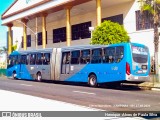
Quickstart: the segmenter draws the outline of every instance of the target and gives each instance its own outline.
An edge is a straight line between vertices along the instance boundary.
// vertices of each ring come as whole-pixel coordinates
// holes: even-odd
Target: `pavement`
[[[123,83],[124,85],[137,86],[141,88],[141,89],[148,90],[160,91],[160,79],[158,83],[155,76],[156,75],[150,75],[150,80],[148,82],[144,82],[139,84],[125,83]]]
[[[92,112],[97,111],[101,111],[101,110],[88,107],[67,103],[49,99],[37,97],[29,95],[26,95],[14,92],[4,90],[0,90],[0,113],[1,113],[3,117],[0,117],[0,120],[4,118],[4,120],[11,119],[10,115],[11,116],[17,120],[17,116],[21,118],[24,117],[21,112],[29,111],[36,112],[41,111],[45,112],[52,111],[54,115],[54,111],[64,112],[67,111],[83,111],[87,112],[88,111]],[[144,118],[134,117],[116,117],[110,116],[105,117],[101,116],[103,117],[92,117],[91,116],[92,120],[129,120],[145,120]],[[56,118],[56,120],[60,118],[63,119],[63,118],[66,119],[66,118],[62,113],[62,117],[60,117]],[[81,119],[82,119],[82,117],[76,117],[76,120]],[[88,119],[91,117],[83,117],[83,120],[84,119]],[[14,112],[14,111],[19,111],[16,115]],[[73,117],[69,120],[71,120],[74,118],[74,114]],[[41,117],[41,115],[37,116],[40,117]],[[10,112],[11,110],[12,112],[12,113]],[[27,112],[26,115],[28,114]],[[7,110],[7,114],[6,112]],[[35,118],[33,119],[35,120]]]
[[[54,100],[43,98],[18,93],[4,90],[0,90],[0,116],[1,116],[2,112],[9,111],[24,111],[22,112],[29,111],[37,111],[35,112],[41,111],[45,112],[52,111],[64,111],[62,112],[69,111],[94,111],[102,111],[102,110],[89,107],[82,106],[64,102]],[[110,116],[112,117],[83,117],[84,118],[83,119],[87,119],[91,118],[93,120],[146,120],[146,119],[139,117],[116,117]],[[148,88],[151,90],[160,90],[160,83],[145,82],[139,85],[139,86],[143,88]],[[4,117],[0,117],[0,120],[9,120],[12,118],[8,117],[4,116]],[[61,119],[59,120],[65,119],[67,118],[62,115],[62,117],[56,117],[56,120]],[[74,119],[75,120],[75,117],[70,117],[69,116],[70,120]],[[82,117],[78,117],[78,119],[76,116],[76,120],[83,118]],[[39,119],[37,120],[41,120],[41,119],[37,117]],[[158,118],[159,119],[154,119],[156,120],[160,119]],[[15,118],[16,120],[18,119],[16,118]],[[36,120],[35,117],[34,120]]]

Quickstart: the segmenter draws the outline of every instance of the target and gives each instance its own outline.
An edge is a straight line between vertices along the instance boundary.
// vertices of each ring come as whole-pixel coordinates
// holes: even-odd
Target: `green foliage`
[[[116,23],[109,21],[105,21],[93,31],[92,35],[92,39],[91,44],[105,44],[103,45],[113,44],[125,42],[129,42],[130,39],[126,31],[123,26],[117,23]]]
[[[149,12],[153,15],[159,14],[160,10],[160,0],[140,0],[137,2],[140,2],[140,6],[142,13],[144,11],[148,11]]]
[[[16,50],[17,49],[17,45],[18,44],[12,46],[12,52]]]
[[[8,51],[6,47],[4,47],[0,49],[0,54],[8,53],[6,52]]]

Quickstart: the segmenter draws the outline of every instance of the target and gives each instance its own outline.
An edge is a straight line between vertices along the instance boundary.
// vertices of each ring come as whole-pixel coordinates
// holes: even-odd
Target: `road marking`
[[[86,92],[80,91],[74,91],[72,92],[83,94],[96,95],[95,93]]]
[[[20,85],[30,87],[34,85],[23,84],[20,84]]]

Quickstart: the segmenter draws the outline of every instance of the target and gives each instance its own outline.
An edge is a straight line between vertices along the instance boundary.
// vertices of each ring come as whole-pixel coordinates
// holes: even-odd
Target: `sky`
[[[4,46],[6,46],[6,42],[7,36],[6,38],[7,27],[6,26],[2,26],[1,23],[1,16],[8,8],[15,0],[0,0],[0,48]]]

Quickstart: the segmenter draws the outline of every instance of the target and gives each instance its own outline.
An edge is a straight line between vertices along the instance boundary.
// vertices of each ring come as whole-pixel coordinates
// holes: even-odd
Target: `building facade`
[[[17,48],[20,50],[46,48],[67,46],[76,45],[89,44],[91,39],[91,29],[99,25],[104,20],[110,20],[114,22],[117,22],[125,27],[130,37],[131,42],[135,42],[142,43],[148,46],[150,49],[151,56],[155,55],[154,54],[153,33],[153,26],[148,18],[146,18],[145,23],[142,28],[142,17],[140,13],[140,5],[137,0],[16,0],[4,13],[1,17],[2,19],[2,24],[8,26],[7,42],[8,40],[9,54],[11,50],[10,46],[13,44],[12,29],[13,33],[17,35],[19,47]],[[12,27],[20,27],[19,32],[14,31]]]

